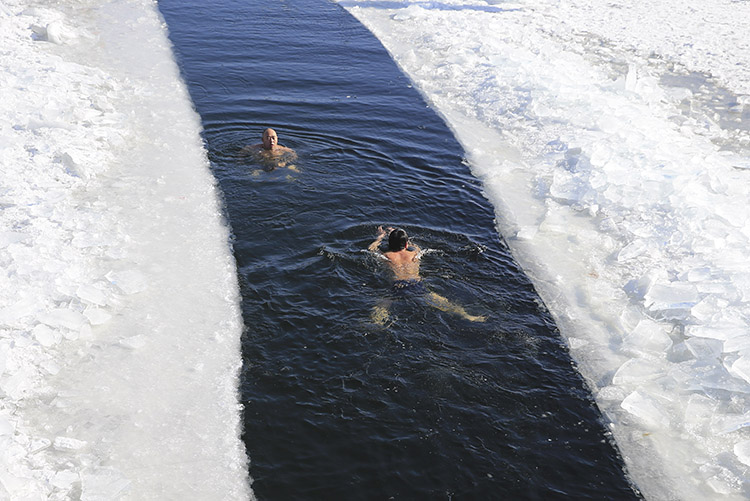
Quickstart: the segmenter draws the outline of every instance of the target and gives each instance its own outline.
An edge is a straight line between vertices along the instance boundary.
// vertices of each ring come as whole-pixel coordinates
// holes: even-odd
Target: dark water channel
[[[636,497],[623,472],[622,460],[607,437],[599,415],[551,319],[496,232],[493,210],[462,160],[462,150],[443,123],[423,102],[374,37],[337,5],[323,0],[220,1],[162,0],[158,3],[167,21],[181,68],[202,121],[212,167],[224,195],[240,277],[245,325],[241,395],[245,407],[244,434],[256,496],[262,500],[319,499],[626,499]],[[389,276],[378,261],[364,251],[380,224],[404,227],[421,247],[429,250],[421,270],[429,289],[463,305],[470,313],[489,316],[486,323],[478,323],[435,309],[418,297],[396,300],[391,308],[391,321],[382,327],[370,322],[371,309],[390,293]],[[298,151],[297,172],[282,168],[268,173],[237,153],[245,145],[258,142],[265,126],[275,127],[282,143]]]

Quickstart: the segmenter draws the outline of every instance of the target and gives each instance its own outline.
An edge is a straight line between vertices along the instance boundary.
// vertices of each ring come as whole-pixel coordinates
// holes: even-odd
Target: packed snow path
[[[199,135],[200,125],[173,60],[163,23],[153,0],[31,2],[4,0],[0,7],[0,264],[0,499],[246,499],[251,496],[245,454],[239,436],[240,410],[237,397],[241,323],[235,269],[216,191]]]

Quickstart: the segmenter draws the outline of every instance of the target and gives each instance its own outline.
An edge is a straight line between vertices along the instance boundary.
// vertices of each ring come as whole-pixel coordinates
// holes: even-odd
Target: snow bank
[[[340,0],[379,39],[455,133],[497,211],[499,228],[552,312],[613,431],[634,481],[649,499],[742,499],[750,496],[748,444],[750,437],[750,226],[750,86],[750,3],[724,0],[707,4],[694,0],[657,2],[571,0],[399,2]]]
[[[244,449],[240,441],[240,410],[237,397],[241,323],[236,275],[214,183],[199,136],[200,126],[175,66],[155,2],[146,0],[32,2],[5,0],[0,7],[0,264],[0,499],[241,499],[251,497]]]

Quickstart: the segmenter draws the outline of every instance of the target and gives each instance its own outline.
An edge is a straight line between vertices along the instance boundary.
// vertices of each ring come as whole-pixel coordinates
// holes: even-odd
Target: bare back
[[[419,248],[412,250],[403,249],[399,251],[389,251],[382,254],[388,259],[390,268],[393,273],[396,280],[420,280],[419,269],[420,262],[419,253]]]

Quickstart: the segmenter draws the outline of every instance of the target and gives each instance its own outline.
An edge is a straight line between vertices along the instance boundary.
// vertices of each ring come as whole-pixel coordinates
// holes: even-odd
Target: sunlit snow
[[[241,499],[250,497],[245,453],[239,437],[240,417],[237,394],[241,322],[235,270],[215,188],[199,136],[200,126],[173,59],[155,2],[147,0],[62,0],[58,2],[5,0],[0,5],[0,283],[0,499]]]
[[[658,2],[571,0],[470,0],[416,1],[342,0],[338,1],[375,34],[429,102],[443,116],[463,146],[474,174],[483,180],[486,193],[497,209],[498,227],[553,314],[612,431],[634,482],[648,499],[745,499],[750,497],[750,261],[750,2],[739,1],[662,0]]]

